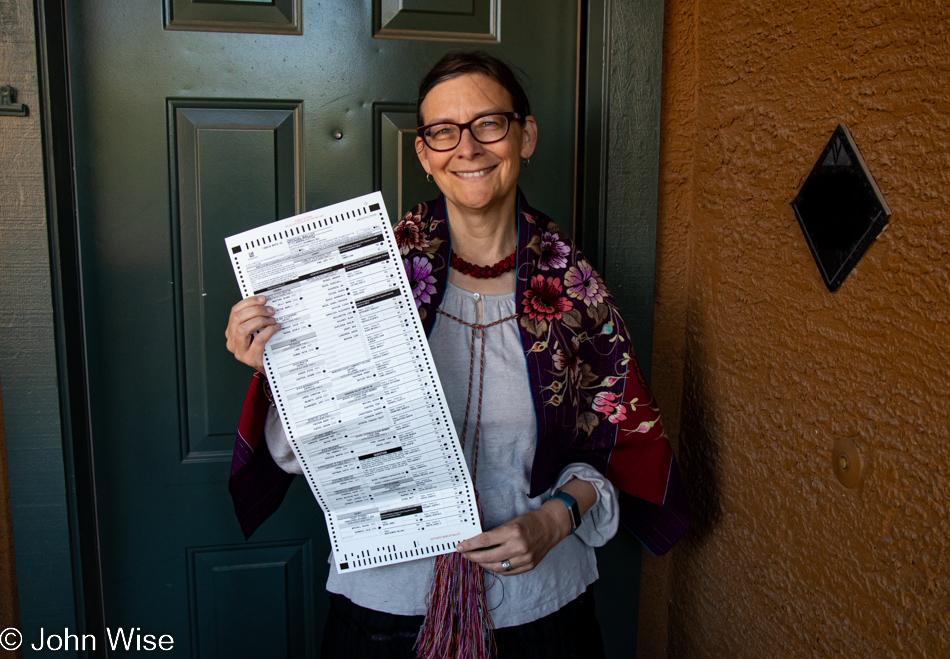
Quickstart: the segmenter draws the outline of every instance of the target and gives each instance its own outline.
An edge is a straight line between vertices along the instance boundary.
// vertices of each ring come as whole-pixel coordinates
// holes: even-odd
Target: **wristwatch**
[[[582,520],[577,502],[575,498],[563,491],[557,490],[549,500],[559,500],[567,507],[572,524],[571,534],[574,534],[577,529],[581,524]]]

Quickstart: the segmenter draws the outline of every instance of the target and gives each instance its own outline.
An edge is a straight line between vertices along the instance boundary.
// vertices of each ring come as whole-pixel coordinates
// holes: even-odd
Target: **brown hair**
[[[444,55],[423,78],[420,84],[417,105],[417,124],[422,127],[421,105],[428,93],[437,85],[450,79],[467,74],[482,74],[498,83],[508,91],[513,103],[513,110],[521,116],[521,121],[530,114],[530,105],[526,94],[520,82],[510,67],[500,59],[483,51],[452,51]]]

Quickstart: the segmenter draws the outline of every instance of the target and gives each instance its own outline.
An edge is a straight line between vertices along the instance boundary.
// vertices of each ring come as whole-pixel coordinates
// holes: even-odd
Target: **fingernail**
[[[265,308],[265,309],[267,313],[274,313],[275,309],[272,307],[269,306]]]

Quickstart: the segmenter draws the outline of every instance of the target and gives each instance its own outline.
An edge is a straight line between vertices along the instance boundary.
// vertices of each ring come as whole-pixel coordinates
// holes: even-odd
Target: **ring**
[[[512,570],[511,565],[509,560],[505,559],[502,563],[502,567],[505,572],[508,572]]]

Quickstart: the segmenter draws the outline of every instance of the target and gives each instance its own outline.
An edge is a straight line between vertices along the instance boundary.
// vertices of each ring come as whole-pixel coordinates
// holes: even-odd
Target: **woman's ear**
[[[428,153],[423,141],[418,135],[415,140],[415,147],[418,159],[419,159],[420,163],[425,170],[427,174],[431,174],[428,158]]]
[[[520,153],[521,158],[530,158],[536,148],[538,135],[538,129],[534,117],[529,115],[525,120],[522,131],[522,147]]]

